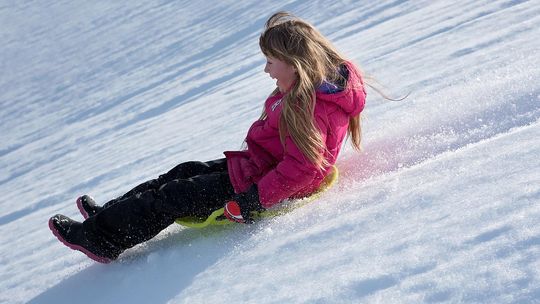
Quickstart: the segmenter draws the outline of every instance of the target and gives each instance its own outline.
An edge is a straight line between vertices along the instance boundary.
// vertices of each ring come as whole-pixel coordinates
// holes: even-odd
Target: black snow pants
[[[113,250],[119,252],[150,239],[170,225],[178,218],[188,216],[206,217],[215,210],[223,207],[227,200],[233,199],[234,191],[228,175],[226,158],[207,162],[188,162],[180,164],[165,174],[141,184],[118,198],[110,201],[103,205],[103,210],[83,221],[83,228],[89,239],[98,245],[103,243],[104,249],[108,251]]]

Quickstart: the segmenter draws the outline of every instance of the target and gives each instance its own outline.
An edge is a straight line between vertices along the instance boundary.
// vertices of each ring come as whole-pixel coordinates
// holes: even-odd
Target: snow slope
[[[56,1],[5,1],[0,3],[0,141],[0,303],[8,303],[136,303],[200,303],[236,301],[254,303],[540,303],[540,55],[540,6],[538,1],[289,1],[223,1],[90,2]],[[80,219],[73,200],[82,193],[90,193],[101,203],[187,160],[207,160],[222,157],[221,151],[239,149],[247,128],[258,116],[265,98],[275,83],[262,72],[264,61],[256,41],[267,16],[282,8],[311,21],[348,56],[387,87],[386,92],[395,96],[412,93],[404,102],[387,102],[370,90],[365,114],[363,152],[359,154],[346,147],[338,163],[342,174],[339,184],[311,206],[243,228],[191,230],[172,225],[155,239],[127,251],[116,264],[99,265],[60,244],[46,227],[48,218],[58,212]]]

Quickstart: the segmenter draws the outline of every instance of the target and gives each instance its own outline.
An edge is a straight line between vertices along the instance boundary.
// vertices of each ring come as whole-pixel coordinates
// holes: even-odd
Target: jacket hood
[[[345,63],[347,83],[343,91],[329,94],[318,92],[316,94],[317,100],[336,104],[339,107],[350,116],[353,117],[357,115],[364,109],[366,94],[363,81],[360,73],[353,63],[347,61]]]

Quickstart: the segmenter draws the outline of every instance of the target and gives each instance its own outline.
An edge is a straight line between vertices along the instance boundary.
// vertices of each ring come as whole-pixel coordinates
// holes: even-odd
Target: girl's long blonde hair
[[[284,97],[279,126],[280,141],[285,145],[285,139],[288,134],[306,158],[323,170],[328,164],[324,157],[326,146],[318,129],[315,122],[314,113],[316,99],[315,94],[316,89],[325,81],[346,84],[347,79],[339,73],[339,67],[347,61],[331,43],[331,42],[309,23],[297,17],[286,12],[277,12],[267,20],[264,31],[261,35],[259,41],[260,48],[264,55],[279,59],[294,67],[297,74],[297,79],[294,85]],[[361,133],[360,114],[349,119],[348,135],[352,140],[352,144],[355,149],[360,150]],[[261,120],[267,115],[263,112]],[[273,94],[278,92],[277,87]]]

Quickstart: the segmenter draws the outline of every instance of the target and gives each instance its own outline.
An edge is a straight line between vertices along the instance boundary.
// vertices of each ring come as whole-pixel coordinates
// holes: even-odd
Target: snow
[[[540,7],[538,1],[267,1],[221,1],[88,2],[58,1],[5,1],[0,4],[0,143],[0,303],[208,303],[213,302],[286,303],[540,303],[540,55]],[[222,151],[239,149],[248,126],[257,118],[274,83],[263,71],[264,58],[258,49],[258,36],[268,15],[284,8],[312,22],[367,73],[385,86],[385,92],[396,97],[412,92],[404,101],[388,102],[369,89],[363,129],[363,153],[355,153],[347,144],[338,162],[341,173],[339,184],[307,207],[248,226],[195,230],[173,225],[151,241],[126,251],[117,263],[99,265],[58,242],[47,227],[47,219],[58,212],[81,220],[74,202],[78,194],[89,193],[102,203],[186,160],[208,160],[222,157]]]

